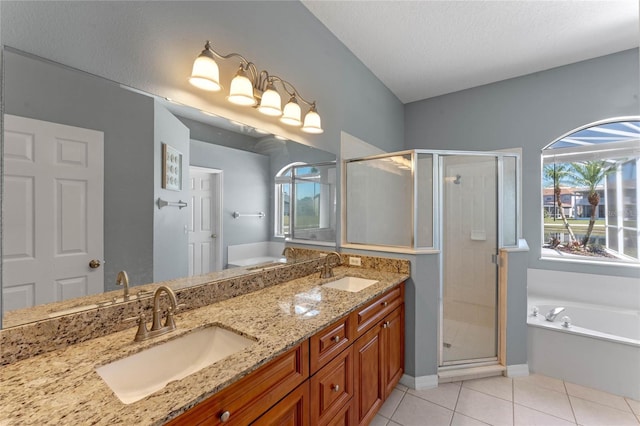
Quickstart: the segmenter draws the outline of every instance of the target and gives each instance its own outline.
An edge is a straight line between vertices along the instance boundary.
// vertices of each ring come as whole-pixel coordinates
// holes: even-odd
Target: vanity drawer
[[[349,347],[312,376],[310,380],[311,390],[311,423],[314,425],[324,425],[329,423],[353,397],[353,347]]]
[[[311,374],[313,374],[353,342],[353,337],[355,333],[352,316],[346,316],[318,333],[311,337],[310,342],[310,366]]]
[[[352,314],[354,317],[354,322],[356,325],[356,337],[362,335],[369,328],[380,320],[399,305],[403,303],[404,297],[404,283],[401,284],[393,288],[364,307]]]
[[[229,425],[247,425],[264,413],[275,404],[309,377],[309,369],[308,364],[309,354],[308,341],[305,341],[227,388],[222,390],[183,414],[168,423],[170,425],[197,425],[201,424],[212,425],[224,424]]]

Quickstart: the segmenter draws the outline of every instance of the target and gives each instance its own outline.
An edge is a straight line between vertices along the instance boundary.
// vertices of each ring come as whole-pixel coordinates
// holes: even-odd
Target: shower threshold
[[[482,378],[503,375],[506,370],[505,366],[493,363],[492,365],[473,365],[469,364],[446,367],[439,367],[438,372],[438,383],[445,383]]]

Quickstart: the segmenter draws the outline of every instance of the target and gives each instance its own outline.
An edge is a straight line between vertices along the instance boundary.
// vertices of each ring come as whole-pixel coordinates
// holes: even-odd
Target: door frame
[[[224,175],[223,170],[198,166],[189,165],[189,172],[194,171],[208,173],[214,175],[214,178],[212,182],[213,202],[211,213],[213,217],[211,222],[217,231],[214,243],[215,252],[214,261],[214,269],[218,271],[223,269],[222,255],[223,247],[223,177]]]

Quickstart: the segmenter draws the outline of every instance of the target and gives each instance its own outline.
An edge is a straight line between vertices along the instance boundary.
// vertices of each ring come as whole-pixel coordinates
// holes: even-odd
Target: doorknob
[[[211,234],[211,238],[214,239],[218,238],[217,237],[217,234]]]
[[[100,260],[94,259],[89,262],[89,267],[93,269],[99,268],[101,265],[101,264]]]

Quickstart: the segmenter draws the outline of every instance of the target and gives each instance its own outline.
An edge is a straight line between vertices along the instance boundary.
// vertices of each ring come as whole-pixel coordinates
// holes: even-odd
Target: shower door
[[[498,244],[498,194],[497,157],[488,155],[448,155],[440,157],[441,183],[442,268],[441,311],[441,341],[440,364],[446,366],[475,363],[496,362],[498,350],[498,325],[497,286],[498,272],[495,260]]]

